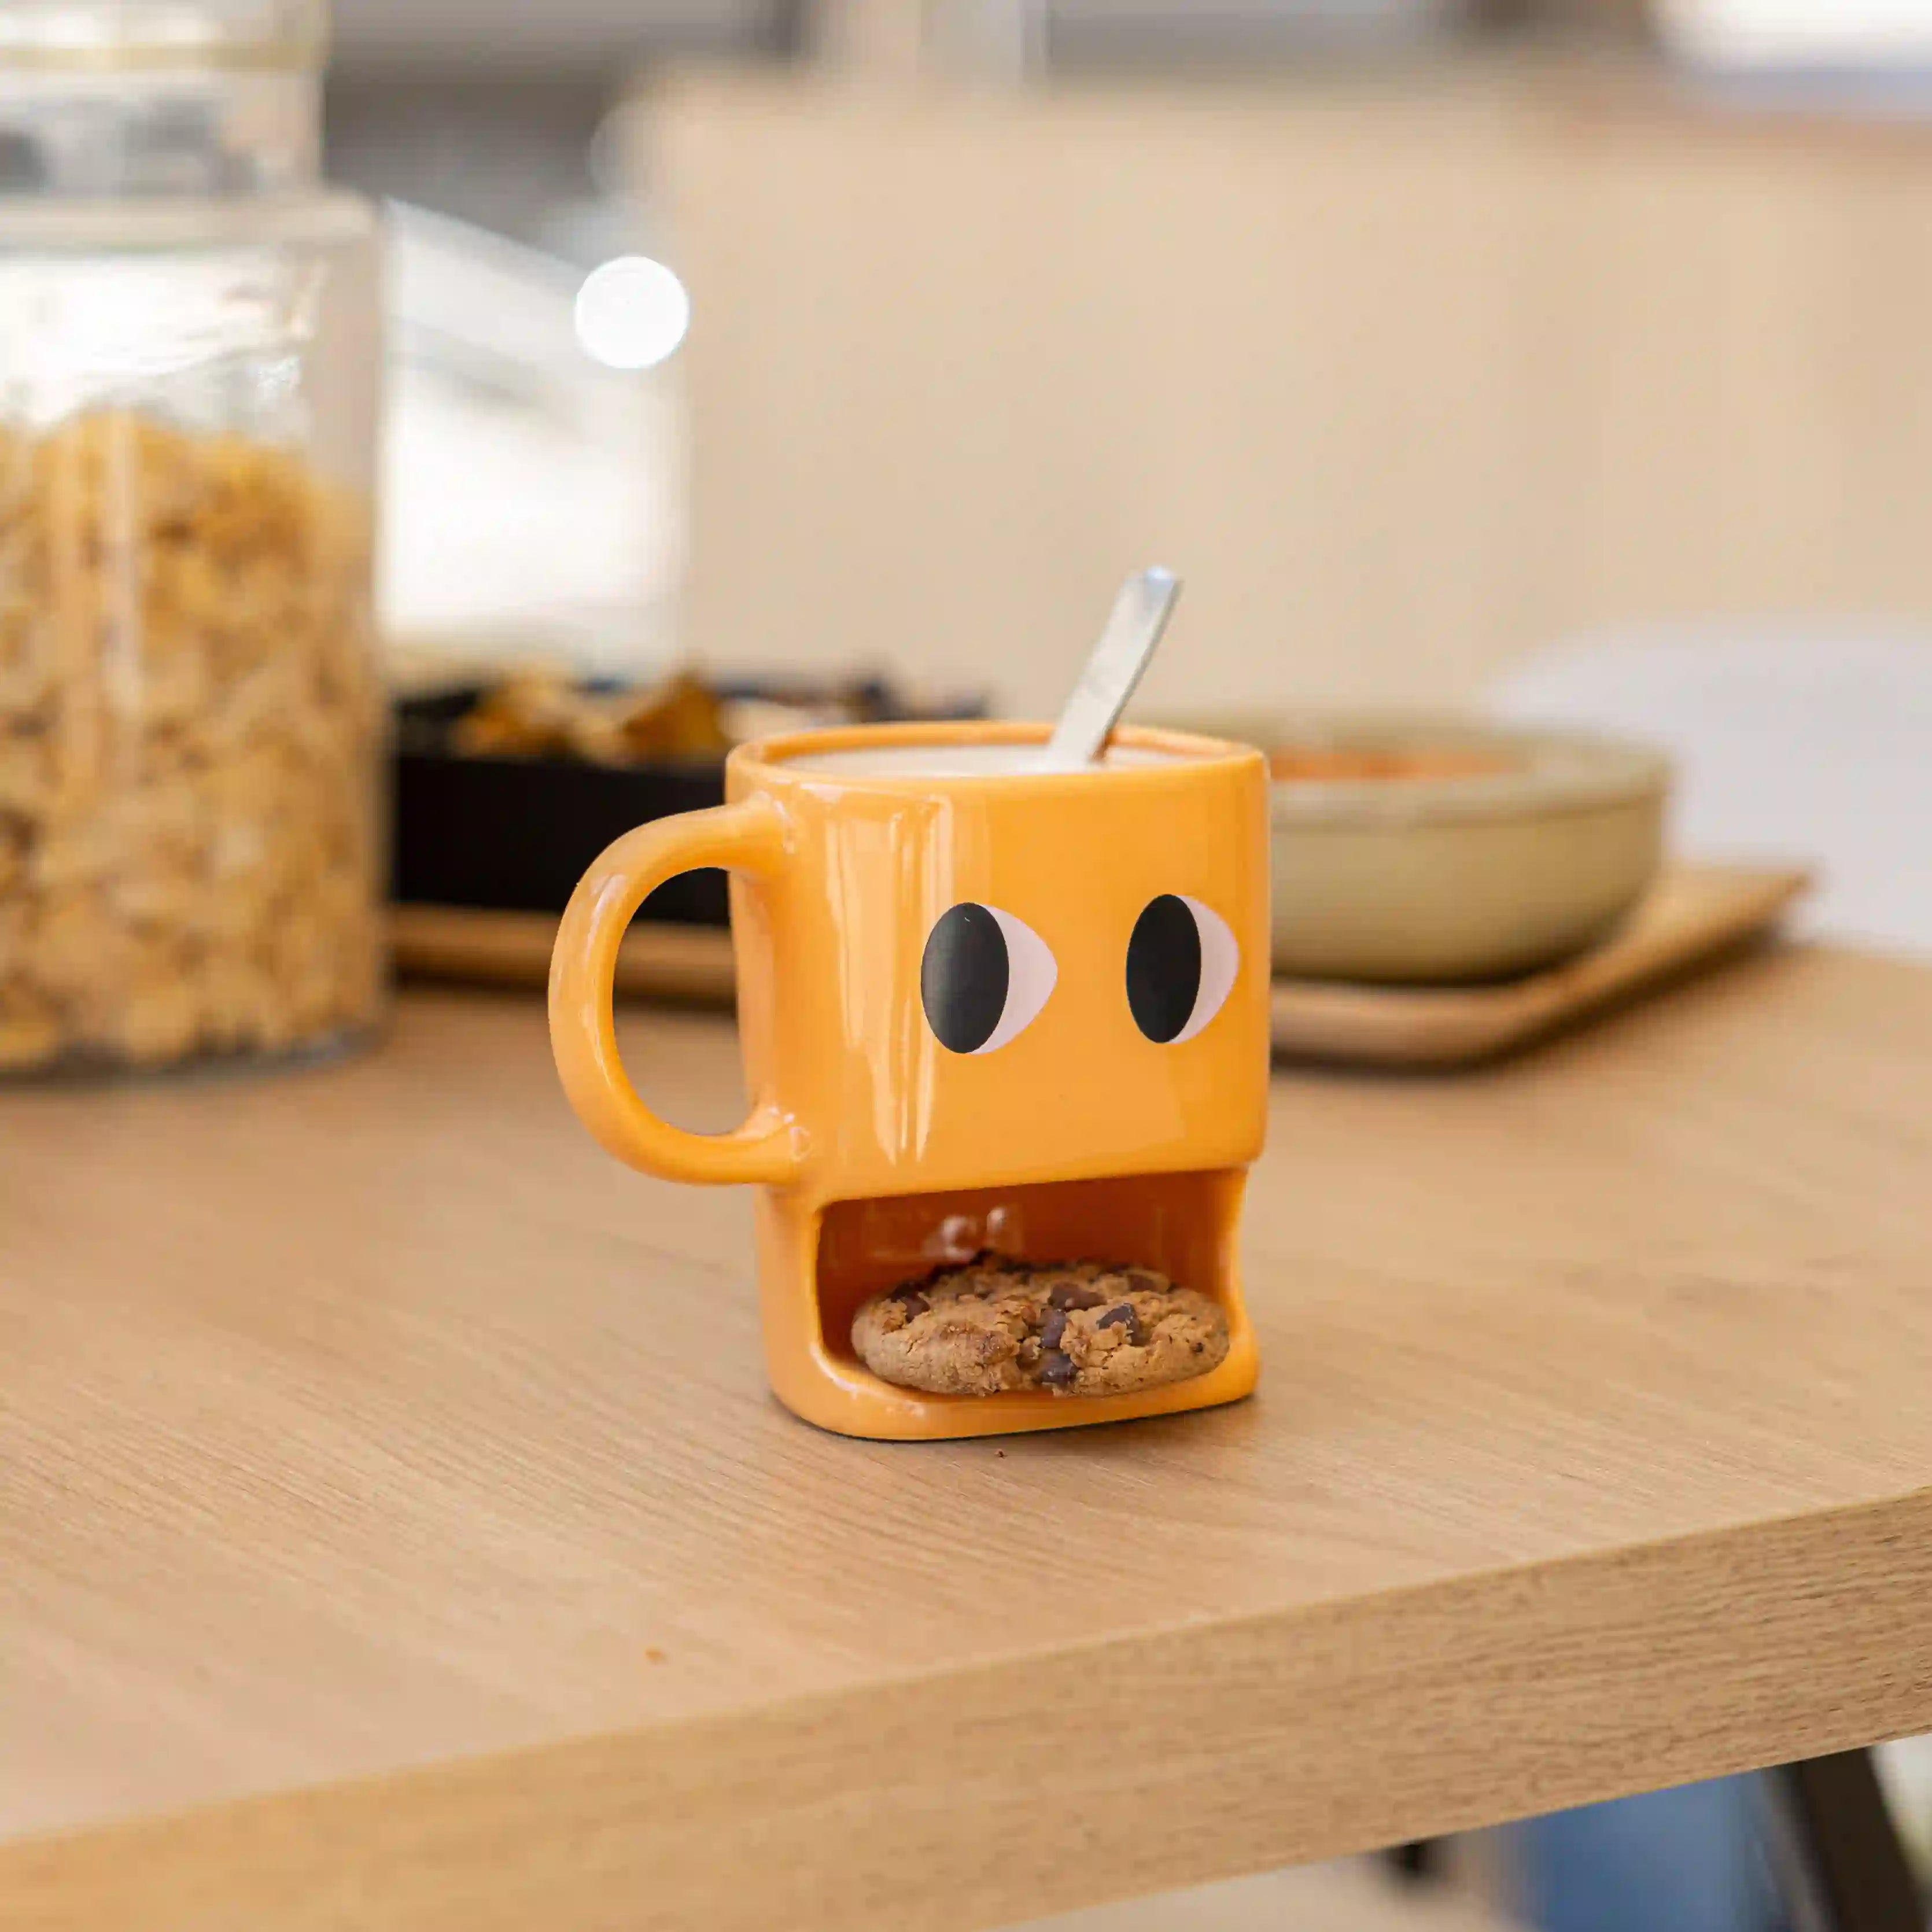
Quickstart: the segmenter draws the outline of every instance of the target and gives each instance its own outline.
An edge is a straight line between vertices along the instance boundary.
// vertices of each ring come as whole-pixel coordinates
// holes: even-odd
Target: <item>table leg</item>
[[[1415,1840],[1389,1848],[1383,1855],[1388,1870],[1401,1882],[1418,1885],[1442,1876],[1441,1844],[1438,1840]]]
[[[1927,1918],[1906,1854],[1896,1834],[1869,1752],[1860,1750],[1789,1764],[1762,1773],[1770,1856],[1793,1932],[1925,1932]]]

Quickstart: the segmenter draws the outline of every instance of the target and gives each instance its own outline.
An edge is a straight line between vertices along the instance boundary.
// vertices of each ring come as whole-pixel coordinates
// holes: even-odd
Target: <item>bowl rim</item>
[[[1399,781],[1372,778],[1270,780],[1270,819],[1276,828],[1392,826],[1450,823],[1523,821],[1659,802],[1667,794],[1673,775],[1668,756],[1654,747],[1614,735],[1572,728],[1495,723],[1457,715],[1364,712],[1302,715],[1283,718],[1266,748],[1270,758],[1292,748],[1373,752],[1448,750],[1492,751],[1511,760],[1505,771]]]

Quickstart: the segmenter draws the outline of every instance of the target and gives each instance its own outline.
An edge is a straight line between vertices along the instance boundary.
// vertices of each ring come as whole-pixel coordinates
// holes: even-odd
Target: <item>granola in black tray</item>
[[[574,679],[550,670],[518,670],[488,682],[471,680],[413,692],[397,704],[391,897],[399,902],[502,910],[560,912],[585,868],[611,840],[650,819],[722,802],[724,757],[734,743],[778,731],[834,724],[982,716],[981,701],[922,704],[877,676],[824,684],[788,678],[712,680],[687,671],[646,686]],[[651,895],[640,918],[722,926],[728,919],[724,874],[709,868],[679,876]]]

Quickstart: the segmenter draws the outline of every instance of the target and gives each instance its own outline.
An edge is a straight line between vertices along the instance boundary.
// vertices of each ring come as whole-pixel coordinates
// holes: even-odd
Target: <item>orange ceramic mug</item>
[[[614,842],[581,880],[561,922],[550,983],[552,1042],[566,1090],[580,1116],[611,1153],[652,1174],[696,1182],[754,1184],[764,1339],[772,1386],[795,1413],[831,1430],[876,1438],[959,1436],[1108,1421],[1230,1401],[1253,1388],[1257,1359],[1238,1285],[1237,1233],[1246,1168],[1263,1142],[1268,1073],[1269,863],[1267,767],[1258,751],[1184,734],[1123,728],[1100,768],[1058,774],[1022,768],[1046,727],[979,723],[869,727],[790,734],[740,747],[728,761],[725,806],[650,823]],[[1153,1267],[1218,1299],[1230,1323],[1230,1352],[1208,1374],[1132,1394],[1085,1397],[1028,1390],[976,1396],[928,1394],[885,1383],[858,1361],[848,1332],[859,1302],[879,1289],[986,1246],[1041,1262],[1087,1256]],[[613,975],[624,929],[648,892],[681,871],[728,867],[742,1040],[754,1106],[740,1129],[707,1136],[670,1126],[638,1099],[618,1058],[613,1022]],[[1130,970],[1130,945],[1142,919],[1193,922],[1192,971]],[[976,969],[922,973],[935,953]]]

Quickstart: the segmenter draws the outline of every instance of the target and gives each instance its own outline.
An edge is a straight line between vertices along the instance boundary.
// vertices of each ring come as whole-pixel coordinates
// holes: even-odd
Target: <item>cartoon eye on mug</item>
[[[1130,1009],[1142,1034],[1156,1043],[1180,1043],[1200,1033],[1217,1014],[1232,989],[1239,964],[1239,947],[1231,928],[1220,916],[1196,898],[1169,893],[1152,898],[1140,914],[1130,938],[1126,963],[1126,984]]]
[[[921,1000],[930,1028],[942,1046],[961,1055],[992,1052],[1010,1042],[1039,1014],[1054,988],[1058,970],[1053,955],[1036,933],[1012,914],[993,907],[968,901],[953,905],[934,923],[925,946],[920,973]]]

